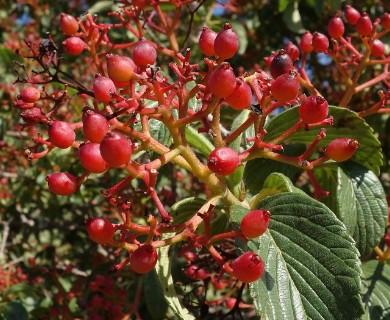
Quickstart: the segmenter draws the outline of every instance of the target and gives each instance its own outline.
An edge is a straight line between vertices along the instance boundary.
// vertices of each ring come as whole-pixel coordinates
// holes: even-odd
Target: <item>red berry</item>
[[[319,96],[309,96],[299,107],[299,112],[300,118],[304,123],[308,124],[312,124],[320,122],[326,119],[328,115],[328,102],[323,97]]]
[[[252,97],[252,92],[250,87],[246,82],[241,79],[238,79],[237,82],[236,86],[232,94],[228,96],[225,100],[233,109],[238,110],[242,110],[248,107],[250,104]]]
[[[198,267],[200,266],[194,265],[190,265],[185,271],[186,275],[192,279],[199,280],[204,280],[212,276],[209,273],[203,268]]]
[[[108,219],[104,218],[95,218],[87,221],[87,231],[90,238],[92,240],[97,243],[102,244],[106,244],[112,241],[115,231],[115,229],[113,225]]]
[[[74,17],[68,14],[62,13],[61,12],[60,21],[60,28],[64,35],[71,36],[77,33],[79,27],[78,22]]]
[[[147,273],[153,270],[156,264],[157,260],[158,257],[157,252],[151,245],[142,245],[142,246],[135,250],[131,255],[129,259],[130,263],[130,268],[134,271],[138,273],[143,274]]]
[[[16,100],[13,104],[14,107],[18,109],[24,110],[33,108],[36,105],[33,103],[29,103],[24,101],[20,99],[18,100]]]
[[[157,58],[157,54],[156,50],[147,40],[143,39],[142,39],[135,45],[133,53],[133,59],[135,64],[140,67],[145,68],[149,65],[153,65],[155,62]]]
[[[272,94],[277,101],[283,102],[287,102],[291,100],[297,96],[300,86],[296,71],[291,71],[287,73],[280,76],[275,80],[271,84],[271,88]]]
[[[389,246],[390,248],[390,233],[388,233],[384,235],[384,241],[388,248]]]
[[[258,237],[264,233],[267,229],[269,225],[271,216],[269,211],[265,210],[254,210],[247,213],[243,218],[240,224],[240,229],[242,234],[247,238],[254,238]]]
[[[132,144],[130,140],[129,140],[121,134],[116,132],[109,132],[101,142],[100,147],[101,155],[106,162],[112,167],[118,167],[122,165],[126,164],[130,161],[132,153]]]
[[[226,307],[230,310],[232,310],[234,307],[237,301],[237,299],[235,298],[227,298],[225,301]]]
[[[111,55],[107,55],[107,69],[109,77],[114,81],[121,82],[125,82],[129,81],[132,77],[134,73],[134,69],[136,68],[135,64],[131,58],[123,56],[114,55],[110,54]]]
[[[359,19],[356,24],[356,30],[360,36],[366,36],[370,35],[373,29],[373,25],[371,20],[367,13],[364,13]]]
[[[217,33],[212,30],[205,27],[202,30],[199,40],[199,45],[201,52],[207,56],[211,56],[215,55],[214,44],[216,36],[217,38]]]
[[[344,24],[341,18],[337,15],[330,19],[330,20],[327,27],[328,33],[331,37],[337,39],[343,36],[345,29]]]
[[[390,14],[386,12],[383,16],[381,20],[381,24],[383,28],[383,29],[387,30],[390,29]]]
[[[93,84],[93,89],[95,96],[96,99],[101,102],[110,102],[112,99],[112,94],[116,92],[116,88],[115,85],[111,79],[98,75],[95,79],[95,80]]]
[[[237,80],[232,69],[228,63],[223,63],[220,67],[213,71],[209,78],[207,86],[211,93],[220,98],[225,98],[231,95],[236,87]]]
[[[74,36],[67,39],[62,42],[63,48],[65,52],[71,55],[80,55],[86,46],[85,42],[78,37],[77,37]]]
[[[33,107],[27,109],[20,113],[23,120],[27,123],[31,124],[40,123],[47,123],[48,120],[46,116],[39,107]]]
[[[359,12],[354,8],[348,5],[345,8],[344,14],[346,19],[349,24],[354,25],[355,25],[361,16]]]
[[[313,36],[312,33],[308,32],[306,32],[302,35],[300,43],[300,47],[303,52],[308,53],[312,51],[313,50],[312,43]]]
[[[219,32],[215,39],[214,46],[216,56],[217,56],[223,59],[228,59],[234,56],[238,50],[239,46],[239,40],[231,25],[227,23],[224,26],[224,30]]]
[[[272,60],[270,66],[270,70],[271,76],[275,79],[281,75],[287,73],[293,69],[293,62],[289,55],[283,50],[281,50]]]
[[[257,280],[263,275],[264,269],[264,263],[260,257],[256,253],[252,252],[246,252],[233,261],[232,267],[233,271],[233,275],[239,280],[243,282],[248,283],[253,282]]]
[[[62,195],[67,196],[71,195],[76,192],[78,188],[78,184],[76,178],[72,175],[68,173],[64,172],[57,172],[59,173],[54,173],[47,176],[46,179],[48,183],[49,190],[54,193],[58,195]]]
[[[385,53],[385,47],[384,43],[380,40],[379,39],[375,39],[373,42],[373,43],[371,51],[371,56],[380,57],[378,56],[383,56]]]
[[[76,136],[76,135],[69,123],[61,121],[54,121],[49,124],[48,135],[49,133],[49,140],[57,147],[63,149],[65,149],[71,146],[75,140]]]
[[[226,147],[220,147],[213,150],[210,154],[208,158],[208,166],[211,171],[218,174],[223,175],[229,175],[233,173],[239,165],[240,161],[239,157],[236,151],[230,148]]]
[[[347,160],[353,156],[357,150],[359,146],[359,144],[357,140],[346,138],[338,138],[329,143],[329,144],[325,150],[325,153],[329,158],[338,162],[342,162]]]
[[[33,103],[37,102],[40,98],[40,90],[36,89],[38,88],[32,87],[30,87],[23,88],[18,97],[18,99],[20,99],[27,103]]]
[[[312,45],[315,52],[320,53],[326,52],[329,46],[329,41],[326,35],[323,34],[318,32],[316,32],[313,34]]]
[[[99,143],[102,141],[109,129],[108,123],[105,117],[98,113],[89,110],[85,112],[82,120],[83,124],[83,129],[84,137],[91,142],[95,143]]]
[[[100,151],[100,144],[96,143],[90,143],[88,144],[84,144],[80,147],[79,152],[79,158],[82,165],[87,171],[94,173],[102,173],[106,171],[109,167],[102,157]]]
[[[285,50],[290,57],[293,62],[299,59],[300,54],[299,50],[297,46],[291,42],[289,42],[286,47]]]

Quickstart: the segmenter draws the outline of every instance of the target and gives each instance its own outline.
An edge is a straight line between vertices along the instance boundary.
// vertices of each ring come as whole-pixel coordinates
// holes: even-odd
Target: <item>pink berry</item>
[[[138,273],[143,274],[147,273],[153,270],[157,262],[158,254],[157,256],[157,251],[150,245],[142,245],[142,246],[135,250],[131,255],[129,259],[130,263],[130,268],[134,271]]]
[[[224,30],[220,31],[215,39],[214,46],[216,56],[217,56],[223,59],[228,59],[234,56],[238,50],[239,46],[239,41],[238,37],[229,23],[224,25]]]
[[[329,41],[326,35],[323,34],[318,32],[314,32],[312,42],[313,50],[318,53],[322,53],[327,51],[329,46]]]
[[[359,35],[362,36],[366,36],[370,35],[373,29],[373,25],[371,20],[367,13],[364,13],[359,19],[356,24],[356,29]]]
[[[68,14],[62,13],[61,12],[60,21],[60,28],[64,35],[71,36],[77,33],[79,27],[78,22],[74,17]]]
[[[106,171],[109,167],[102,157],[100,151],[100,144],[96,143],[90,143],[88,144],[84,144],[80,147],[78,156],[83,167],[88,171],[94,173],[102,173]]]
[[[83,133],[85,138],[94,143],[100,143],[103,139],[107,133],[109,129],[108,123],[105,117],[98,113],[89,110],[85,112],[82,120],[83,124]]]
[[[285,48],[285,50],[290,57],[293,62],[294,62],[298,60],[300,56],[300,54],[299,50],[297,46],[291,42],[289,42]]]
[[[115,229],[113,225],[108,219],[104,218],[95,218],[88,221],[87,222],[87,231],[90,238],[92,240],[97,243],[102,244],[106,244],[112,241],[115,231]]]
[[[132,153],[132,145],[131,141],[118,132],[109,132],[101,142],[100,145],[100,152],[103,159],[107,162],[109,166],[114,167],[118,167],[122,165],[126,164],[130,161]]]
[[[243,218],[240,224],[240,229],[243,235],[247,238],[255,238],[261,236],[268,228],[270,221],[271,216],[269,210],[254,210],[247,213]]]
[[[116,92],[116,88],[115,85],[111,79],[98,75],[95,79],[94,83],[93,84],[93,89],[95,96],[96,99],[101,102],[110,102],[113,98],[112,99],[112,94]]]
[[[23,89],[22,90],[19,95],[18,98],[22,100],[27,103],[33,103],[37,102],[40,98],[41,91],[36,88],[31,86],[30,86]]]
[[[273,97],[277,100],[281,102],[288,102],[296,97],[300,88],[300,84],[297,75],[296,71],[290,71],[289,73],[283,74],[271,83],[271,90]]]
[[[211,93],[220,98],[225,98],[232,94],[235,88],[236,88],[237,80],[232,69],[228,63],[223,63],[220,67],[213,71],[209,78],[207,86]]]
[[[65,149],[71,146],[75,140],[76,136],[76,135],[69,123],[61,121],[54,121],[49,124],[48,135],[49,133],[49,140],[57,147],[63,149]]]
[[[109,54],[111,55],[107,55],[107,69],[109,77],[111,80],[119,82],[128,82],[132,77],[134,73],[136,66],[132,59],[128,57],[115,55]]]
[[[313,50],[312,43],[313,36],[312,33],[308,32],[305,32],[302,36],[301,38],[300,47],[303,52],[308,53],[312,51]]]
[[[250,283],[260,279],[264,272],[264,263],[260,257],[256,253],[252,252],[246,252],[233,261],[232,267],[233,271],[233,275],[239,280],[246,283]]]
[[[390,233],[386,233],[384,236],[384,241],[387,247],[390,247]]]
[[[134,63],[138,66],[142,68],[145,68],[149,65],[153,65],[155,62],[157,58],[157,53],[155,48],[151,45],[149,41],[142,39],[135,45],[133,53],[133,57]]]
[[[228,96],[225,100],[233,109],[238,110],[242,110],[248,107],[250,104],[252,97],[252,92],[250,87],[246,82],[241,79],[238,79],[237,82],[236,86],[232,94]]]
[[[383,28],[383,29],[387,30],[390,29],[390,14],[386,12],[383,16],[381,20],[381,24]]]
[[[326,119],[328,115],[328,102],[323,97],[319,96],[309,96],[299,107],[299,112],[300,118],[304,123],[308,124],[312,124],[320,122]]]
[[[207,56],[211,56],[215,55],[214,44],[216,36],[217,38],[217,33],[210,29],[204,27],[202,30],[199,40],[199,45],[201,52]]]
[[[82,53],[86,46],[85,42],[78,37],[77,37],[74,36],[67,39],[62,42],[63,48],[65,52],[71,55],[78,55]]]
[[[345,8],[344,14],[346,19],[348,23],[352,25],[356,25],[357,22],[361,16],[359,12],[354,8],[348,5]]]
[[[384,43],[380,40],[379,39],[375,39],[373,42],[372,48],[371,51],[371,56],[378,57],[383,56],[385,53],[385,47]]]
[[[71,195],[76,192],[78,188],[78,184],[76,178],[72,175],[68,173],[64,172],[57,172],[59,173],[54,173],[47,176],[46,179],[48,183],[49,190],[54,193],[58,195],[68,196]]]
[[[208,166],[211,171],[218,174],[223,175],[229,175],[233,173],[239,165],[240,161],[239,157],[236,151],[230,148],[226,147],[220,147],[213,150],[210,154],[208,158]]]
[[[341,18],[337,15],[332,18],[329,20],[327,31],[328,29],[328,34],[333,38],[337,39],[343,36],[345,29],[344,24]]]
[[[329,143],[329,144],[325,150],[325,153],[329,158],[338,162],[342,162],[347,160],[353,156],[357,150],[359,146],[359,144],[357,140],[346,138],[338,138]]]

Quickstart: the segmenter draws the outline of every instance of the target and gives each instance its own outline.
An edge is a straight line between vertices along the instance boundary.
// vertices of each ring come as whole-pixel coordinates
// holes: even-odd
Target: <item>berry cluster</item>
[[[64,37],[61,45],[57,45],[52,38],[27,42],[22,54],[40,68],[34,76],[20,72],[18,80],[23,86],[13,105],[19,111],[26,130],[33,128],[32,143],[25,151],[29,160],[42,158],[59,149],[68,150],[82,170],[66,172],[57,167],[46,178],[49,190],[58,196],[70,196],[87,187],[87,181],[111,175],[122,179],[102,192],[113,215],[109,217],[92,217],[85,220],[88,237],[97,244],[116,248],[115,255],[123,260],[114,267],[118,272],[125,268],[139,275],[153,271],[158,260],[159,248],[182,242],[181,254],[185,259],[184,272],[190,280],[211,283],[216,291],[232,288],[235,293],[242,284],[259,281],[268,265],[256,252],[246,251],[238,256],[234,241],[261,237],[270,226],[271,212],[248,204],[240,170],[248,160],[264,158],[292,165],[304,172],[314,187],[314,196],[319,198],[327,194],[316,181],[313,170],[325,162],[341,162],[351,159],[358,150],[359,141],[348,137],[338,138],[325,145],[326,127],[334,124],[328,101],[314,86],[304,67],[312,53],[327,54],[336,62],[346,79],[347,91],[340,103],[341,108],[347,106],[353,94],[384,79],[378,78],[361,85],[351,78],[350,71],[359,70],[359,65],[374,57],[385,58],[385,46],[380,39],[390,28],[389,15],[385,14],[381,20],[372,22],[368,16],[347,5],[344,13],[345,19],[355,30],[354,36],[361,40],[360,47],[344,34],[346,29],[342,18],[337,15],[329,21],[328,34],[305,32],[298,45],[290,43],[265,59],[265,67],[238,73],[227,60],[235,56],[239,48],[239,38],[230,23],[217,32],[205,27],[199,31],[198,48],[205,57],[196,62],[190,49],[181,51],[173,30],[180,24],[180,9],[174,17],[160,9],[159,1],[122,1],[118,11],[110,13],[110,22],[104,23],[88,13],[82,20],[63,13],[59,18],[60,30]],[[159,173],[172,163],[197,181],[191,187],[201,186],[198,191],[206,197],[205,203],[177,223],[164,199],[178,200],[181,194],[160,186]],[[101,319],[106,312],[114,319],[124,316],[123,305],[106,305],[102,295],[113,288],[110,280],[96,279],[90,283],[90,291],[95,292],[86,303],[91,312],[90,319]],[[279,111],[295,106],[298,114],[293,125],[270,140],[265,122]],[[233,203],[246,206],[249,211],[242,219],[237,230],[231,224],[223,230],[213,231],[213,223],[223,215],[217,213],[216,206],[222,207],[227,215]],[[284,146],[293,134],[316,129],[318,134],[301,155],[291,156],[283,153]],[[86,61],[90,67],[89,73],[79,79],[63,68],[63,61]],[[235,115],[242,110],[249,115],[242,123],[227,128],[222,115],[225,110]],[[108,30],[131,32],[132,41],[124,43],[116,43]],[[378,112],[388,100],[388,93],[381,93],[379,104],[359,112],[361,116]],[[230,309],[241,304],[241,296],[225,298],[214,305],[225,303]],[[167,41],[162,45],[146,34],[144,24]],[[72,115],[63,111],[76,98],[83,102]],[[174,1],[176,9],[195,1]],[[139,214],[137,207],[147,202],[145,214]],[[51,89],[49,83],[61,84],[61,89]],[[136,195],[148,200],[137,203]],[[180,183],[178,170],[173,180]],[[240,141],[245,132],[245,144]],[[254,134],[247,136],[249,127]],[[160,62],[169,59],[168,65]],[[118,256],[121,251],[127,256]]]

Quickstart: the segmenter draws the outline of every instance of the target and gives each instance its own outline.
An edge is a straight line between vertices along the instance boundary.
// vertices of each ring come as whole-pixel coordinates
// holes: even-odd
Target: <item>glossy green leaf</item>
[[[277,161],[268,159],[259,158],[247,162],[245,168],[244,176],[243,177],[246,189],[253,195],[258,194],[263,187],[265,181],[270,174],[277,172],[287,176],[290,180],[294,178],[301,170],[300,168],[287,164],[282,163]],[[296,156],[301,154],[305,151],[305,146],[301,144],[291,144],[285,146],[284,154],[291,156]]]
[[[171,256],[169,252],[170,246],[166,246],[158,249],[158,260],[155,269],[163,292],[168,305],[178,318],[184,320],[193,320],[195,319],[183,305],[181,304],[177,294],[174,287],[174,284],[171,272],[172,260]],[[167,237],[172,236],[172,234],[166,234]]]
[[[170,147],[173,141],[168,128],[160,121],[153,119],[152,118],[149,122],[149,131],[152,137],[154,138],[162,144],[167,147]],[[152,159],[158,158],[157,154],[151,151],[147,151]]]
[[[263,189],[256,195],[250,200],[250,207],[252,208],[256,207],[259,202],[269,196],[285,192],[289,192],[304,193],[304,192],[294,186],[290,179],[286,176],[280,173],[275,172],[269,175],[264,182]]]
[[[357,221],[353,235],[356,242],[356,245],[362,256],[367,255],[379,242],[384,232],[384,230],[387,224],[388,214],[388,210],[386,198],[383,188],[380,181],[374,173],[363,166],[352,162],[341,163],[340,166],[344,173],[351,179],[356,203],[356,209]]]
[[[29,296],[37,294],[35,288],[29,285],[21,283],[10,286],[4,293],[4,296],[10,296],[14,295],[21,296]]]
[[[353,236],[356,226],[357,218],[356,207],[357,203],[354,191],[354,187],[352,181],[338,165],[334,163],[319,168],[313,171],[321,187],[322,188],[330,193],[328,197],[324,197],[320,200],[331,209],[345,225],[350,235]]]
[[[164,298],[164,294],[160,285],[156,272],[148,272],[144,277],[143,281],[144,291],[144,297],[146,305],[151,316],[153,320],[159,320],[165,318],[165,313],[167,312],[168,306]]]
[[[376,174],[379,174],[383,159],[380,142],[374,134],[372,128],[361,118],[354,112],[344,108],[334,107],[329,107],[329,113],[334,117],[334,125],[326,127],[326,137],[318,145],[324,147],[330,143],[333,139],[345,137],[358,140],[360,146],[352,160],[365,166],[371,170]],[[267,142],[277,137],[287,129],[293,126],[298,120],[298,108],[295,107],[285,111],[274,118],[267,124],[266,129],[269,133],[264,137]],[[308,144],[312,142],[319,132],[320,127],[313,128],[308,131],[301,129],[284,141],[288,142],[295,142]]]
[[[279,0],[278,3],[278,11],[281,12],[285,11],[287,7],[291,1],[289,0]]]
[[[363,301],[367,311],[371,320],[386,320],[390,319],[390,266],[377,261],[372,260],[363,264],[362,268],[363,274],[362,284],[363,290]]]
[[[28,320],[29,318],[27,311],[22,304],[21,304],[17,302],[10,302],[0,305],[0,319],[7,320]]]
[[[250,113],[250,111],[248,110],[244,110],[236,117],[235,117],[232,123],[231,131],[233,131],[236,129],[247,120]],[[240,147],[243,137],[244,133],[241,133],[234,141],[229,144],[229,147],[237,151],[239,151]]]
[[[211,151],[215,148],[211,141],[207,139],[207,138],[204,134],[200,134],[197,130],[189,126],[188,125],[185,129],[185,137],[189,145],[190,145],[196,149],[202,154],[207,157]]]
[[[201,207],[205,204],[206,200],[205,200],[201,198],[194,197],[190,197],[182,200],[176,203],[171,207],[170,214],[173,219],[175,224],[179,224],[184,222],[188,220],[188,219],[196,214]]]
[[[270,226],[267,232],[257,239],[253,239],[249,244],[250,249],[258,252],[265,262],[265,275],[259,280],[250,284],[250,291],[258,314],[267,316],[269,320],[296,319],[359,319],[363,312],[363,308],[360,295],[360,277],[359,256],[352,239],[339,219],[323,204],[305,195],[296,193],[283,193],[268,197],[260,203],[260,208],[270,210],[272,215]],[[238,215],[233,213],[232,217],[236,219]]]
[[[292,31],[296,33],[302,33],[306,30],[305,29],[302,23],[301,16],[298,7],[298,1],[294,1],[293,3],[288,4],[288,5],[283,14],[283,20],[288,28]]]

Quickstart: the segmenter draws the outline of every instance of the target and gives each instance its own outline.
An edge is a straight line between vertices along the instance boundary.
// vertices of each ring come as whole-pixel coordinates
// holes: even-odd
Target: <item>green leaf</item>
[[[259,202],[269,196],[285,192],[293,192],[300,193],[304,194],[304,192],[294,186],[290,179],[284,175],[276,172],[269,175],[264,182],[264,185],[262,190],[250,200],[250,207],[252,208],[256,207]]]
[[[294,1],[293,3],[288,4],[288,5],[283,14],[283,20],[288,28],[292,31],[296,33],[302,33],[306,30],[305,29],[302,23],[301,16],[299,12],[298,5],[298,1]]]
[[[290,2],[290,0],[279,0],[278,3],[278,11],[281,12],[285,11]]]
[[[94,14],[112,10],[113,8],[113,2],[111,1],[99,1],[95,3],[88,9],[88,11],[90,14]]]
[[[159,282],[155,271],[147,273],[144,277],[143,281],[144,289],[144,296],[145,302],[149,312],[152,317],[152,320],[156,320],[163,319],[167,311],[168,306],[164,298],[164,295]]]
[[[27,310],[25,309],[23,305],[17,302],[8,302],[8,303],[1,305],[0,306],[0,313],[1,319],[8,320],[27,320],[29,319]]]
[[[184,222],[188,220],[188,219],[196,214],[201,207],[205,204],[206,200],[205,200],[201,198],[194,197],[190,197],[181,200],[173,205],[169,213],[174,220],[174,224],[179,224]]]
[[[28,296],[35,295],[36,293],[35,288],[29,285],[28,285],[20,283],[18,284],[16,284],[10,287],[5,291],[4,296],[16,295],[21,296]]]
[[[374,173],[363,166],[352,162],[348,162],[344,163],[341,163],[340,166],[344,173],[351,179],[356,203],[356,209],[357,221],[353,235],[356,242],[356,245],[362,256],[367,254],[378,244],[382,237],[387,224],[388,214],[388,210],[386,198],[383,188],[380,181]]]
[[[184,306],[182,306],[180,302],[174,287],[174,284],[171,272],[172,261],[172,257],[169,253],[170,246],[166,246],[158,249],[158,259],[155,270],[156,270],[161,287],[168,305],[178,318],[184,320],[193,320],[195,319]],[[166,234],[167,237],[174,235],[172,234]]]
[[[265,275],[259,280],[250,284],[250,290],[258,315],[266,314],[268,319],[341,319],[359,319],[363,312],[362,303],[360,295],[360,279],[359,256],[353,240],[348,234],[345,227],[335,215],[323,204],[305,195],[296,193],[283,193],[268,197],[260,203],[260,208],[270,210],[272,216],[269,230],[259,238],[252,240],[249,244],[250,249],[258,252],[265,262]]]
[[[195,129],[189,126],[188,125],[185,129],[185,137],[188,143],[202,154],[206,156],[208,156],[211,151],[215,148],[211,141],[207,139],[205,135],[201,134]]]
[[[377,261],[372,260],[363,264],[362,268],[363,274],[363,278],[362,282],[363,286],[363,301],[368,312],[372,320],[386,320],[390,319],[390,266]]]
[[[249,115],[250,115],[250,111],[248,110],[244,110],[236,117],[235,117],[232,123],[231,131],[233,131],[236,129],[247,120]],[[229,144],[229,147],[236,151],[239,151],[243,136],[243,133],[241,133],[234,141]]]
[[[384,230],[387,224],[388,212],[386,197],[381,183],[374,173],[362,165],[349,161],[340,164],[340,168],[336,164],[318,168],[315,173],[321,186],[330,192],[330,196],[322,200],[330,209],[334,211],[341,221],[346,225],[347,229],[356,242],[356,246],[362,256],[369,254],[374,247],[379,243],[383,235]]]
[[[153,119],[152,118],[149,122],[149,131],[152,137],[154,138],[162,144],[167,147],[170,147],[173,141],[168,128],[160,121]],[[151,151],[148,151],[149,156],[153,159],[157,158],[158,156],[159,155]]]
[[[317,180],[322,188],[330,193],[329,197],[324,197],[320,200],[328,206],[345,225],[350,235],[353,236],[356,226],[357,219],[356,208],[357,200],[354,193],[354,189],[352,181],[337,164],[333,163],[325,166],[320,167],[314,171]]]
[[[324,147],[330,142],[335,139],[344,137],[351,138],[358,140],[360,146],[352,160],[365,166],[378,175],[380,171],[380,167],[383,163],[383,157],[381,149],[381,144],[374,134],[372,128],[360,117],[354,112],[347,109],[331,106],[328,113],[334,117],[334,125],[326,127],[326,137],[318,145]],[[298,112],[298,108],[295,107],[285,111],[274,118],[266,125],[266,129],[269,133],[264,137],[266,141],[270,141],[278,136],[296,123],[299,119]],[[317,128],[313,128],[308,131],[301,129],[291,136],[284,141],[291,143],[292,142],[308,144],[313,141],[321,128]]]
[[[275,172],[279,172],[286,176],[290,179],[293,179],[301,170],[300,168],[290,165],[278,162],[274,160],[258,158],[247,162],[245,168],[244,176],[243,177],[246,189],[253,195],[259,193],[263,187],[265,181],[269,175]],[[297,144],[293,145],[290,145],[286,145],[284,149],[284,154],[291,156],[297,156],[303,153],[306,146]]]

